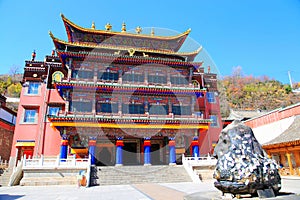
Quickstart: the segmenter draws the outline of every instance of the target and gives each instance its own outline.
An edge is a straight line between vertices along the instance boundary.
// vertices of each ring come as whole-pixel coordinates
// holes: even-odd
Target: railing
[[[217,161],[217,159],[208,155],[207,157],[184,157],[183,155],[182,160],[182,162],[184,162],[191,166],[211,166],[216,165]]]
[[[26,159],[24,156],[23,163],[23,169],[30,168],[41,168],[39,167],[48,168],[82,168],[89,167],[90,165],[89,159],[79,159],[74,157],[72,158],[62,159],[58,157],[56,158],[44,158],[44,156],[39,157],[41,158],[36,158]]]
[[[7,160],[3,161],[0,156],[0,169],[7,169],[8,168],[8,164]]]
[[[218,160],[214,158],[209,156],[209,155],[206,157],[185,157],[183,153],[182,158],[182,163],[187,172],[193,181],[193,182],[198,183],[201,181],[198,174],[194,171],[194,167],[201,166],[212,166],[216,165],[217,161]]]
[[[144,119],[155,120],[159,119],[166,120],[184,120],[188,121],[191,120],[206,120],[210,121],[210,119],[204,119],[203,116],[199,116],[191,114],[192,115],[175,115],[171,113],[167,115],[145,114],[135,114],[121,113],[123,114],[115,113],[111,113],[97,112],[94,114],[90,112],[69,112],[66,114],[62,112],[59,112],[57,116],[68,117],[87,117],[106,118],[125,119]]]
[[[13,186],[19,184],[20,180],[21,180],[23,175],[22,175],[23,157],[22,159],[18,161],[17,166],[14,167],[13,170],[12,174],[10,178],[8,186]]]

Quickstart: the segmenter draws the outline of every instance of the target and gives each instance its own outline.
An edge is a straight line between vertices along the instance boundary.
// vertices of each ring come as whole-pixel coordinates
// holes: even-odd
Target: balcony
[[[95,121],[96,120],[106,120],[104,119],[111,120],[135,120],[156,121],[163,121],[178,122],[193,123],[197,122],[203,123],[201,122],[207,123],[212,121],[209,119],[204,119],[203,116],[191,115],[175,115],[172,113],[167,114],[169,115],[151,115],[147,113],[143,114],[132,114],[112,113],[98,112],[94,114],[90,112],[85,113],[81,112],[68,112],[66,115],[61,112],[56,116],[50,115],[48,115],[48,117],[53,118],[62,118],[60,119],[67,118],[71,119],[73,118],[74,120],[79,119],[86,119],[90,121],[91,120]]]

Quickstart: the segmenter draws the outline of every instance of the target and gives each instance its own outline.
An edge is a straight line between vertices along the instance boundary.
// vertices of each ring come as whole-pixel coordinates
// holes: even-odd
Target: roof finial
[[[154,36],[155,32],[154,33],[154,28],[152,28],[151,31],[151,36]]]
[[[122,27],[121,32],[126,32],[126,25],[124,21],[122,24]]]
[[[55,50],[53,48],[51,55],[54,56],[55,56]]]
[[[112,29],[112,25],[109,23],[108,22],[105,26],[106,31],[110,31]]]
[[[32,61],[36,60],[35,59],[36,55],[35,49],[32,53]]]
[[[142,28],[139,26],[137,27],[136,28],[136,33],[139,34],[142,32]]]
[[[91,28],[95,30],[95,22],[93,20],[92,23]]]

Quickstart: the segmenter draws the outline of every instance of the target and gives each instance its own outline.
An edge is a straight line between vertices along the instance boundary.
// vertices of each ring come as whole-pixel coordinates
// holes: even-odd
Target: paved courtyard
[[[201,183],[178,183],[150,184],[121,185],[107,186],[99,186],[87,188],[83,187],[79,188],[76,186],[22,186],[8,187],[0,187],[0,200],[11,200],[15,199],[26,200],[37,200],[44,199],[67,200],[86,199],[123,200],[160,200],[173,199],[171,200],[188,199],[192,200],[201,199],[231,199],[230,195],[221,196],[221,192],[214,188],[212,179]],[[282,180],[282,194],[275,199],[300,199],[300,179],[284,178]],[[252,199],[248,197],[247,199]]]

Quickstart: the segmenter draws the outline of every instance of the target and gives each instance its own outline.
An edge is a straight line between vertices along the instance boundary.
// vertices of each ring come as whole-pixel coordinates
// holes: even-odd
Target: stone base
[[[176,166],[178,164],[174,163],[169,163],[169,166]]]
[[[119,167],[123,166],[123,164],[115,164],[115,167]]]
[[[149,164],[144,164],[144,166],[151,166],[153,164],[147,163]]]

